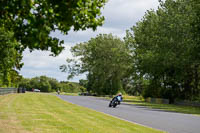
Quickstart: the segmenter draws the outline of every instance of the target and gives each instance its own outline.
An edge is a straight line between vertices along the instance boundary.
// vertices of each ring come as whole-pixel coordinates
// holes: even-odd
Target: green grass
[[[12,94],[0,96],[0,133],[44,133],[160,133],[161,131],[145,127],[121,120],[90,109],[71,104],[60,99],[54,95],[50,94],[34,93],[27,93],[25,94]]]
[[[60,94],[73,96],[78,96],[80,94],[78,93],[67,93],[63,92]]]
[[[200,116],[200,107],[186,106],[177,105],[169,104],[157,104],[145,102],[143,98],[139,97],[131,96],[124,96],[124,102],[130,103],[131,104],[135,104],[137,106],[144,106],[148,108],[154,109],[158,109],[166,111],[178,112],[179,113],[192,114]]]
[[[78,93],[73,93],[63,92],[59,93],[62,95],[64,95],[77,96],[80,94]],[[58,94],[57,92],[53,92],[50,94]]]

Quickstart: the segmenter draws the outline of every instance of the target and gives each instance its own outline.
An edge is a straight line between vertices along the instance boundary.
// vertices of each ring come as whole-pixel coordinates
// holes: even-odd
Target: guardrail
[[[18,89],[16,88],[0,88],[0,95],[8,94],[13,93],[17,93],[18,91]]]

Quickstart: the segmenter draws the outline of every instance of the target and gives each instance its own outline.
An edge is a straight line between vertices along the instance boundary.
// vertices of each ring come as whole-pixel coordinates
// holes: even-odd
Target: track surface
[[[104,99],[94,97],[80,96],[76,96],[56,95],[59,97],[64,100],[69,102],[75,104],[89,108],[93,109],[97,111],[106,113],[107,114],[120,118],[133,122],[140,124],[157,129],[169,132],[170,133],[200,133],[200,117],[191,115],[164,111],[156,109],[149,109],[145,107],[134,105],[123,103],[115,108],[110,108],[108,107],[109,101]]]

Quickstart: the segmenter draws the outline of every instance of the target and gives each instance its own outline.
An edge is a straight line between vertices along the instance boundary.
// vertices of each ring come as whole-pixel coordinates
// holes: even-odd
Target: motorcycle
[[[109,104],[109,108],[110,107],[116,108],[115,107],[120,104],[120,100],[119,102],[117,98],[113,98],[110,102]]]

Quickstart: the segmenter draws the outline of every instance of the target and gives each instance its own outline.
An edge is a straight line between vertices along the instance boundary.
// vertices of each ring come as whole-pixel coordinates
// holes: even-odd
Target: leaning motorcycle
[[[117,98],[113,99],[112,99],[109,104],[109,107],[111,107],[115,108],[119,103],[117,99]]]

